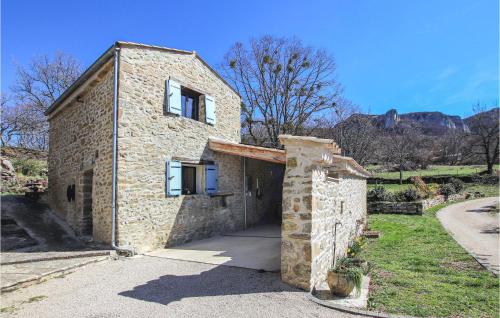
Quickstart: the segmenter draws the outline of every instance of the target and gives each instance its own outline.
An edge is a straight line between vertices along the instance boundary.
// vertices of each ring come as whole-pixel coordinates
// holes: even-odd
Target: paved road
[[[63,278],[53,279],[43,283],[2,295],[2,316],[9,317],[139,317],[143,318],[150,317],[355,317],[313,303],[306,299],[304,292],[291,287],[282,282],[277,273],[260,273],[254,270],[166,259],[148,256],[137,256],[132,258],[105,261],[86,266]]]
[[[473,200],[451,205],[438,212],[437,216],[445,228],[452,234],[456,241],[474,256],[480,263],[491,271],[498,275],[500,267],[499,264],[499,252],[500,248],[499,239],[499,213],[491,213],[500,202],[498,197]]]

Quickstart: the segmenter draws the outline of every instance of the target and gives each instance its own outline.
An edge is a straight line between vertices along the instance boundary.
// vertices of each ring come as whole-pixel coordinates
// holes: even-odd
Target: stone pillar
[[[313,207],[312,189],[313,171],[317,168],[325,154],[332,151],[332,142],[315,138],[288,136],[280,136],[281,143],[285,146],[286,154],[286,167],[283,184],[283,200],[281,258],[281,272],[282,280],[289,284],[309,291],[311,287],[311,227]]]

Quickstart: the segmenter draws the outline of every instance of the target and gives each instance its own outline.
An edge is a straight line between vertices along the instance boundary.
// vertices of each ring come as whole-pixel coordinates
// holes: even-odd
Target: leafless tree
[[[450,130],[436,142],[439,153],[435,153],[441,162],[451,165],[456,165],[470,157],[469,144],[469,139],[466,133],[456,130]]]
[[[6,95],[2,95],[1,112],[2,112],[1,129],[1,143],[3,147],[9,145],[26,148],[41,149],[46,149],[48,141],[46,138],[46,126],[43,118],[39,118],[40,114],[30,106],[25,104],[9,104]]]
[[[333,57],[325,51],[304,46],[299,39],[278,38],[270,36],[265,36],[259,39],[251,39],[249,49],[241,43],[234,44],[225,56],[224,61],[220,68],[225,76],[242,96],[242,124],[243,132],[248,134],[254,143],[279,147],[278,135],[283,134],[291,134],[300,135],[309,134],[319,125],[321,116],[334,109],[340,96],[340,87],[334,77],[335,73],[335,63]]]
[[[370,115],[360,114],[358,108],[349,102],[340,102],[338,106],[333,114],[333,118],[324,123],[323,128],[313,134],[319,137],[334,139],[341,149],[343,155],[351,157],[363,166],[367,164],[375,159],[375,153],[377,149],[377,138],[379,134],[378,130],[373,124]]]
[[[498,108],[488,111],[487,112],[483,105],[477,104],[473,108],[475,115],[470,118],[468,124],[471,131],[472,148],[475,153],[483,157],[487,167],[487,174],[493,174],[493,165],[498,162],[499,158],[499,112]]]
[[[58,52],[53,59],[46,55],[35,58],[25,66],[17,65],[17,80],[11,89],[14,101],[10,110],[5,111],[15,117],[20,115],[23,123],[23,129],[17,132],[16,140],[20,147],[34,147],[40,149],[45,149],[48,145],[48,125],[43,114],[46,109],[77,79],[81,72],[80,64],[70,55]]]
[[[400,184],[402,184],[403,176],[403,172],[408,164],[415,156],[418,149],[416,146],[418,138],[418,134],[413,127],[402,126],[404,127],[397,126],[390,130],[385,137],[382,143],[384,146],[384,157],[386,161],[395,165],[399,172],[399,178]]]

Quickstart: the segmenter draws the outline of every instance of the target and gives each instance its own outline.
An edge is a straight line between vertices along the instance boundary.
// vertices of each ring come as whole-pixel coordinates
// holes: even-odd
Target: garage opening
[[[267,225],[274,225],[278,230],[281,225],[282,217],[282,195],[283,181],[285,166],[281,164],[272,163],[254,159],[243,158],[244,169],[245,173],[245,188],[246,210],[246,228]]]

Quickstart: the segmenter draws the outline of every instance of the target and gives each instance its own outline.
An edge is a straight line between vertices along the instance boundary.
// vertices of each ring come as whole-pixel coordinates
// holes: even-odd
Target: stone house
[[[335,242],[338,254],[345,253],[349,241],[362,231],[366,218],[366,180],[368,173],[352,159],[340,155],[340,150],[333,141],[308,137],[280,136],[285,150],[272,149],[241,144],[240,127],[240,96],[222,77],[194,52],[126,42],[116,42],[87,69],[82,75],[46,112],[49,122],[49,202],[53,210],[60,214],[78,234],[111,244],[116,248],[144,252],[159,248],[174,246],[222,233],[240,230],[263,224],[281,225],[281,270],[284,281],[308,290],[317,283],[333,261],[332,247]],[[332,233],[335,222],[341,222],[335,240]]]

